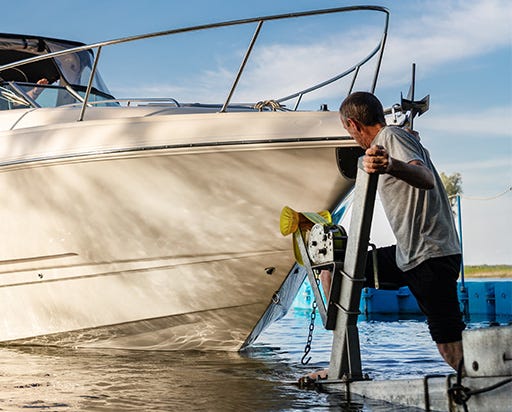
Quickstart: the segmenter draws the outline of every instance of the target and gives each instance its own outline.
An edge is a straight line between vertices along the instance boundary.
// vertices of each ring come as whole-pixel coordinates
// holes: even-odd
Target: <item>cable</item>
[[[462,194],[457,194],[462,198],[468,200],[483,200],[481,201],[493,200],[505,195],[511,191],[512,191],[512,186],[501,192],[496,195],[488,197],[478,197],[466,196]],[[453,195],[456,196],[458,195]],[[449,196],[452,197],[454,196]]]

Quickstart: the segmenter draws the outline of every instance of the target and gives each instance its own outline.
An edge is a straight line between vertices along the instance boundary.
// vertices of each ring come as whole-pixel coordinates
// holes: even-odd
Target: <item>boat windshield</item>
[[[84,101],[86,88],[83,86],[75,86],[71,89],[63,86],[55,85],[38,85],[33,83],[21,82],[5,82],[0,85],[0,110],[8,110],[33,107],[54,107],[72,104],[80,104]],[[95,104],[95,106],[117,106],[118,102],[112,102],[113,96],[92,88],[88,101]]]
[[[66,82],[72,85],[87,86],[88,81],[92,70],[93,54],[91,50],[86,50],[54,57],[55,62],[59,68],[62,76]],[[50,52],[56,52],[69,49],[69,45],[53,40],[47,40],[46,44]],[[99,91],[111,95],[107,87],[103,81],[99,72],[96,72],[93,81],[93,86]]]
[[[11,67],[0,71],[0,110],[6,110],[31,107],[55,107],[70,104],[83,103],[85,99],[85,93],[92,69],[94,56],[92,50],[81,50],[58,55],[48,59],[39,60],[12,67],[12,64],[27,59],[41,57],[50,53],[61,52],[71,48],[81,47],[82,43],[46,38],[5,34],[0,34],[0,66],[11,64]],[[96,71],[93,81],[89,100],[93,105],[99,101],[114,99],[100,76]]]

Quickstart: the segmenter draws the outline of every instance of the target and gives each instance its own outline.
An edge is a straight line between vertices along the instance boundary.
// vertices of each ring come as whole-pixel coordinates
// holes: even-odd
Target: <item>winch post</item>
[[[357,321],[359,313],[359,307],[366,263],[371,225],[372,220],[378,180],[378,174],[369,174],[362,169],[362,156],[358,162],[358,167],[355,186],[354,198],[345,258],[343,266],[343,274],[337,269],[332,275],[339,279],[333,279],[332,286],[340,289],[335,291],[331,290],[330,296],[337,296],[337,301],[328,303],[337,306],[336,325],[333,331],[333,341],[328,375],[330,379],[340,379],[344,377],[351,380],[363,379],[362,372]]]

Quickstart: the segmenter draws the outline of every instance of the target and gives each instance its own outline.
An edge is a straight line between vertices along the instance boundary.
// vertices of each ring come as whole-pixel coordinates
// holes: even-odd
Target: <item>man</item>
[[[378,272],[380,285],[409,286],[427,320],[432,339],[436,342],[440,354],[449,365],[456,370],[462,358],[462,331],[465,327],[457,298],[457,281],[461,261],[460,246],[450,205],[441,180],[430,159],[429,153],[421,144],[418,137],[397,126],[386,126],[382,104],[372,93],[356,92],[346,98],[339,109],[342,125],[361,147],[366,150],[363,159],[363,167],[366,172],[380,174],[378,188],[380,199],[397,241],[397,246],[378,249]],[[324,270],[321,276],[325,286],[330,284],[330,273]],[[366,277],[371,281],[371,259],[369,254]],[[315,376],[325,376],[320,373]]]
[[[44,88],[36,86],[28,91],[27,94],[32,100],[36,100],[39,95],[41,94],[44,89]],[[48,79],[44,78],[38,80],[36,84],[39,85],[48,85],[49,83]]]

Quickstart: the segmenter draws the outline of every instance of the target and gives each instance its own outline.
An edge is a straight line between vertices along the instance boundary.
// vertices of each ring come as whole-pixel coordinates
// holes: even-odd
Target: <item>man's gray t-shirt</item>
[[[419,139],[399,127],[393,126],[385,126],[374,138],[372,145],[380,145],[384,147],[392,158],[408,163],[415,160],[420,160],[425,166],[431,170],[435,178],[435,187],[429,190],[418,189],[401,180],[394,177],[389,174],[384,174],[379,177],[378,190],[383,207],[397,241],[397,266],[404,271],[412,269],[427,259],[457,254],[461,251],[450,204],[440,177],[430,159],[429,153],[421,144]]]

